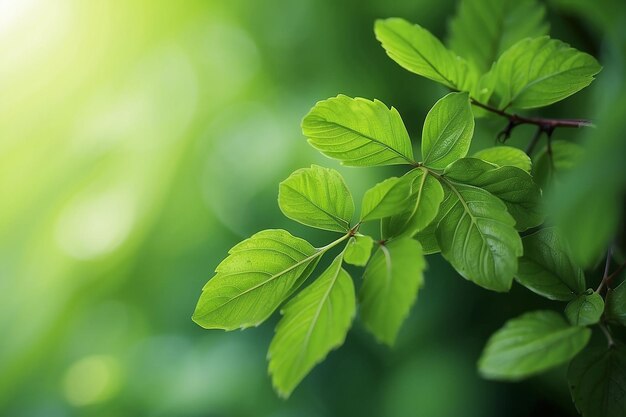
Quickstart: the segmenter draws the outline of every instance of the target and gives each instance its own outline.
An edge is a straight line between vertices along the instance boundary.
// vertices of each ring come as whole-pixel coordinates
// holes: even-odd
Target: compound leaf
[[[518,380],[544,371],[568,361],[584,348],[590,338],[591,332],[587,327],[571,326],[557,313],[550,311],[534,311],[508,321],[505,326],[492,335],[485,347],[479,362],[479,371],[486,379],[511,380]]]
[[[321,362],[330,351],[342,345],[352,322],[356,309],[354,287],[349,274],[341,267],[342,259],[340,254],[327,269],[311,284],[286,304],[282,311],[283,316],[276,328],[276,333],[270,345],[268,354],[269,362],[269,369],[275,388],[281,396],[288,397],[299,383],[317,363]]]
[[[287,179],[280,183],[278,200],[281,211],[289,218],[306,225],[321,229],[342,232],[348,231],[350,227],[350,221],[354,213],[354,205],[352,197],[340,173],[335,170],[313,165],[309,168],[299,169],[290,175]]]
[[[581,326],[587,326],[595,324],[599,321],[604,309],[604,300],[600,295],[592,290],[588,290],[585,294],[580,295],[568,303],[565,310],[565,314],[572,325]]]
[[[517,148],[506,146],[497,146],[493,147],[487,148],[473,154],[473,157],[493,164],[500,167],[507,166],[511,166],[519,168],[529,173],[531,172],[532,163],[530,157],[523,151]]]
[[[361,317],[366,326],[380,342],[393,346],[402,323],[408,314],[417,297],[417,293],[423,282],[423,274],[426,264],[419,242],[409,238],[403,238],[381,245],[372,257],[364,273],[364,282],[359,294]]]
[[[339,96],[318,102],[303,120],[302,125],[303,134],[307,137],[310,144],[325,155],[331,158],[339,160],[343,165],[354,166],[371,166],[401,164],[414,164],[411,142],[400,115],[395,108],[389,108],[383,103],[377,100],[372,101],[361,98],[351,98],[344,95]]]
[[[474,128],[474,120],[468,93],[451,93],[437,101],[426,117],[422,134],[422,155],[424,165],[441,170],[454,161],[467,155],[473,134]]]
[[[203,328],[228,330],[257,326],[270,316],[275,309],[310,275],[319,258],[320,252],[304,240],[293,236],[284,230],[266,230],[258,233],[234,246],[229,252],[229,256],[220,263],[216,269],[216,274],[204,287],[192,319]]]
[[[554,228],[546,228],[523,238],[524,254],[519,262],[519,268],[516,278],[518,282],[532,291],[549,299],[563,301],[570,301],[585,291],[585,279],[583,270],[572,261],[564,241]]]
[[[496,93],[501,99],[499,108],[504,109],[510,107],[523,109],[547,106],[568,97],[589,85],[594,79],[594,75],[601,71],[601,67],[591,55],[581,52],[558,40],[544,36],[532,39],[528,38],[518,42],[503,53],[496,63]]]

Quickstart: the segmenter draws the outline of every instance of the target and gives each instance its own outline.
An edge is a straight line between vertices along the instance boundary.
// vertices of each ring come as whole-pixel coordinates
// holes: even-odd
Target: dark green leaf
[[[505,326],[492,335],[487,344],[479,361],[479,369],[484,378],[503,380],[518,380],[544,371],[556,366],[567,362],[583,349],[588,342],[591,332],[588,328],[576,326],[571,326],[557,313],[550,311],[538,311],[525,314],[519,317],[508,321]]]
[[[534,292],[538,294],[553,300],[569,301],[585,291],[585,278],[582,269],[573,262],[563,240],[554,228],[546,228],[523,238],[524,254],[519,263],[519,269],[517,275],[517,281]]]
[[[282,311],[283,317],[278,324],[268,352],[269,370],[275,388],[281,396],[288,397],[293,390],[315,365],[323,360],[330,351],[342,345],[352,322],[356,308],[353,282],[347,272],[341,267],[342,259],[340,254],[333,262],[328,269],[323,272],[319,278],[286,304]]]
[[[347,263],[358,266],[365,266],[367,263],[370,257],[373,245],[373,239],[369,236],[357,234],[349,239],[344,255],[344,261]]]
[[[344,95],[339,96],[318,102],[303,120],[302,125],[303,134],[307,137],[311,145],[327,156],[341,161],[343,165],[356,166],[368,166],[402,164],[414,164],[412,147],[408,134],[400,116],[395,107],[390,109],[383,103],[377,100],[372,101],[361,98],[351,98]]]
[[[606,313],[607,319],[618,323],[626,327],[626,280],[614,289],[609,289],[606,300]]]
[[[579,326],[587,326],[595,324],[599,321],[604,310],[604,300],[600,295],[592,290],[588,290],[585,294],[580,295],[568,303],[565,310],[565,314],[571,324]]]
[[[571,362],[568,372],[568,378],[571,395],[576,407],[583,417],[622,417],[626,415],[626,348],[621,345],[608,348],[594,348],[586,349]]]
[[[366,326],[376,337],[380,341],[393,346],[401,325],[408,314],[417,296],[417,292],[423,282],[423,272],[426,266],[420,244],[413,239],[405,238],[392,241],[380,246],[371,259],[365,271],[363,285],[359,294],[361,317]]]
[[[584,149],[580,145],[570,142],[557,140],[551,142],[551,158],[546,146],[536,157],[532,172],[536,182],[544,188],[551,182],[566,174],[574,168],[583,159]]]
[[[354,205],[352,197],[341,175],[335,170],[313,165],[309,168],[300,169],[291,174],[287,179],[280,183],[278,201],[282,212],[289,218],[309,226],[332,231],[345,232],[350,229],[350,221],[354,213]]]
[[[474,128],[474,120],[468,94],[464,93],[451,93],[437,101],[426,117],[422,134],[422,142],[421,146],[424,165],[441,170],[451,163],[467,155],[473,134]]]
[[[264,230],[236,245],[229,252],[229,256],[218,265],[215,276],[205,284],[192,319],[203,328],[228,330],[257,326],[270,316],[275,309],[300,285],[313,270],[321,253],[304,240],[295,237],[283,230]]]

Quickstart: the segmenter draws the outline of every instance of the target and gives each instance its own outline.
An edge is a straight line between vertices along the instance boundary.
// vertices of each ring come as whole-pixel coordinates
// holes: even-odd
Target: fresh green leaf
[[[586,346],[592,332],[587,328],[576,326],[571,326],[557,313],[550,311],[534,311],[508,321],[505,326],[492,335],[487,344],[479,361],[479,371],[486,379],[511,380],[518,380],[547,370],[570,360]]]
[[[303,134],[307,137],[311,145],[328,157],[341,161],[343,165],[354,166],[371,166],[401,164],[414,164],[412,147],[409,136],[398,111],[394,108],[389,109],[385,104],[377,100],[372,101],[361,98],[351,98],[344,95],[339,96],[318,102],[303,120],[302,125]]]
[[[321,276],[286,304],[282,311],[283,317],[278,324],[268,352],[269,369],[275,388],[282,397],[288,397],[299,383],[317,363],[321,362],[330,351],[342,345],[352,322],[356,309],[354,288],[351,278],[342,267],[342,259],[340,254]]]
[[[382,233],[385,238],[392,237],[411,237],[428,226],[436,217],[444,195],[443,189],[439,181],[423,169],[418,169],[413,171],[417,174],[413,179],[410,192],[409,205],[410,209],[400,214],[385,218],[382,222]]]
[[[408,314],[416,299],[418,290],[423,285],[423,274],[426,264],[420,244],[413,239],[405,238],[391,241],[380,246],[371,259],[364,273],[364,282],[359,294],[361,317],[366,326],[380,342],[393,346],[402,323]]]
[[[344,255],[344,261],[347,263],[358,266],[365,266],[369,260],[373,246],[374,241],[370,236],[357,234],[349,239]]]
[[[510,290],[514,274],[517,270],[517,258],[522,255],[522,242],[514,227],[515,221],[501,200],[481,188],[453,182],[444,178],[445,196],[440,208],[442,215],[436,231],[437,240],[443,257],[450,262],[460,275],[487,289],[502,292]]]
[[[414,238],[419,241],[422,246],[423,251],[425,255],[435,254],[441,252],[441,250],[437,241],[436,232],[437,227],[440,219],[441,209],[438,214],[434,220],[423,230],[415,235]]]
[[[624,281],[614,289],[609,289],[606,298],[606,313],[607,319],[618,323],[626,327],[626,281]]]
[[[299,169],[290,175],[287,179],[280,183],[278,201],[282,212],[289,218],[306,225],[321,229],[342,232],[350,230],[350,221],[354,213],[354,205],[352,197],[340,173],[335,170],[313,165],[309,168]]]
[[[530,174],[532,165],[530,157],[523,151],[517,148],[506,146],[494,146],[477,152],[472,156],[474,157],[493,164],[500,167],[507,166],[511,166],[519,168]]]
[[[469,66],[467,62],[448,49],[434,36],[427,30],[418,25],[414,25],[400,18],[391,18],[384,20],[377,20],[375,24],[375,34],[390,58],[407,70],[442,84],[452,89],[468,92],[478,79],[478,74]]]
[[[423,164],[431,168],[442,169],[449,164],[467,155],[473,134],[474,128],[474,120],[468,93],[451,93],[437,101],[426,117],[422,134],[422,150]]]
[[[293,236],[284,230],[266,230],[258,233],[234,246],[229,252],[229,256],[218,265],[215,276],[205,284],[192,319],[203,328],[228,330],[257,326],[269,317],[276,308],[300,285],[313,270],[321,253],[304,240]]]
[[[496,93],[501,99],[499,108],[504,109],[510,107],[523,109],[547,106],[568,97],[589,85],[601,68],[597,61],[591,55],[581,52],[558,40],[544,36],[538,38],[521,40],[504,52],[497,62],[496,67],[497,80],[496,85]]]
[[[366,221],[384,218],[408,210],[407,204],[410,194],[410,183],[402,178],[392,177],[377,184],[365,192],[363,199],[360,217],[361,221]]]
[[[451,22],[449,45],[457,53],[467,59],[482,72],[487,71],[502,52],[518,41],[528,37],[535,37],[547,34],[549,25],[545,22],[545,7],[535,0],[464,0],[459,2],[457,14]]]
[[[552,181],[558,179],[558,177],[566,174],[576,167],[583,158],[584,151],[583,147],[575,143],[559,140],[551,141],[551,157],[547,147],[537,154],[532,172],[536,182],[544,188]]]
[[[474,158],[463,158],[448,166],[444,172],[444,176],[454,181],[470,185],[484,189],[504,202],[508,211],[516,221],[515,227],[521,231],[537,226],[543,222],[544,215],[540,205],[541,192],[529,174],[521,169],[511,166],[496,167],[490,163]]]
[[[524,254],[519,263],[519,268],[516,278],[519,283],[536,293],[552,300],[567,301],[573,300],[577,295],[585,293],[585,279],[583,270],[572,261],[564,241],[554,228],[546,228],[523,238]]]
[[[592,290],[588,290],[585,294],[580,295],[568,303],[565,310],[565,314],[572,325],[585,326],[596,324],[600,319],[604,310],[604,300],[600,295]]]
[[[572,361],[569,367],[567,376],[571,395],[576,407],[583,417],[623,417],[626,412],[626,348],[622,345],[615,345],[609,348],[599,347],[586,349]]]

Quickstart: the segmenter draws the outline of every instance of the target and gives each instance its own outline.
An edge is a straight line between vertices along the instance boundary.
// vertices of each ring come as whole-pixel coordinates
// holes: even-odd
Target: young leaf
[[[402,178],[392,177],[377,184],[365,192],[363,199],[360,217],[361,221],[366,221],[384,218],[408,210],[406,204],[410,194],[410,183]]]
[[[457,14],[450,24],[450,34],[449,45],[457,53],[467,59],[482,72],[487,71],[502,52],[519,40],[529,37],[535,37],[547,34],[549,25],[545,22],[545,7],[535,0],[464,0],[460,2]]]
[[[478,74],[469,66],[467,62],[448,49],[434,36],[430,32],[418,25],[414,25],[400,18],[392,18],[384,20],[377,20],[375,24],[375,34],[390,58],[407,70],[442,84],[452,89],[468,92],[478,79]]]
[[[614,345],[609,348],[600,348],[586,349],[572,361],[569,367],[567,376],[571,395],[576,407],[583,417],[624,417],[626,410],[626,348],[621,345]]]
[[[229,252],[229,256],[218,265],[215,276],[205,285],[192,318],[196,323],[205,328],[230,330],[257,326],[269,317],[272,313],[313,270],[321,253],[304,240],[293,236],[284,230],[266,230],[258,233],[234,246]]]
[[[309,168],[299,169],[290,175],[287,179],[280,183],[278,200],[280,208],[286,217],[312,227],[332,231],[345,232],[350,229],[350,221],[354,213],[354,205],[352,197],[340,173],[335,170],[314,165]]]
[[[442,254],[463,277],[487,289],[503,292],[510,290],[514,274],[517,270],[517,258],[522,255],[522,242],[514,227],[515,221],[507,211],[502,201],[483,189],[443,179],[446,195],[440,207],[441,217],[436,232],[437,241]]]
[[[408,314],[417,296],[417,292],[423,282],[423,273],[426,263],[419,243],[413,239],[405,238],[391,241],[380,246],[371,259],[364,273],[364,282],[359,294],[361,317],[366,326],[380,342],[393,346],[401,325]]]
[[[533,168],[533,177],[537,183],[544,188],[558,175],[565,175],[574,168],[575,168],[582,159],[584,154],[584,148],[576,143],[559,140],[556,140],[551,142],[551,156],[547,147],[537,154]]]
[[[581,52],[558,40],[545,36],[537,38],[521,40],[504,52],[497,62],[495,71],[497,77],[496,92],[501,98],[499,108],[504,109],[510,107],[523,109],[547,106],[568,97],[589,85],[601,68],[597,61],[591,55]]]
[[[473,134],[474,128],[474,120],[468,93],[450,93],[435,103],[427,115],[424,124],[421,147],[422,151],[423,164],[431,168],[442,169],[454,161],[467,155]]]
[[[397,215],[386,218],[382,220],[382,233],[385,238],[392,237],[411,237],[424,229],[435,219],[444,196],[444,191],[439,181],[429,174],[427,170],[418,169],[413,171],[417,174],[412,181],[409,202],[409,210]]]
[[[372,101],[361,98],[351,98],[344,95],[339,96],[318,102],[303,120],[302,125],[303,134],[307,137],[311,145],[328,157],[339,160],[343,165],[354,166],[369,166],[403,164],[414,164],[412,147],[408,133],[398,112],[394,107],[390,109],[383,103],[377,100]]]
[[[596,324],[600,319],[604,310],[604,300],[600,295],[592,290],[587,290],[587,292],[570,301],[566,307],[565,314],[572,325],[585,326]]]
[[[506,146],[497,146],[484,149],[473,154],[473,157],[496,165],[500,167],[507,166],[511,166],[519,168],[529,173],[531,172],[532,163],[530,157],[523,151],[517,148]]]
[[[540,206],[541,191],[528,173],[516,167],[509,166],[495,167],[491,164],[475,158],[463,158],[448,166],[444,172],[444,176],[452,180],[484,189],[504,202],[508,211],[516,221],[516,229],[522,231],[537,226],[543,222],[544,216]]]
[[[607,319],[614,321],[626,327],[626,280],[614,289],[609,289],[606,298],[606,313]]]
[[[365,266],[367,263],[370,257],[374,241],[370,236],[362,235],[355,235],[349,239],[344,255],[344,262],[357,266]]]
[[[353,282],[347,272],[341,267],[342,259],[340,254],[321,276],[286,304],[282,311],[283,316],[276,328],[276,333],[270,345],[268,354],[269,362],[269,370],[275,387],[281,397],[288,397],[299,383],[317,363],[321,362],[330,351],[342,345],[352,322],[356,308]]]
[[[559,236],[554,228],[545,228],[522,239],[524,246],[524,254],[519,263],[519,268],[516,278],[519,283],[536,293],[552,300],[569,301],[585,291],[585,279],[583,270],[572,261],[563,239]]]
[[[534,311],[508,321],[505,326],[492,335],[485,348],[479,361],[479,371],[486,379],[511,380],[518,380],[547,370],[570,360],[586,346],[592,332],[585,327],[571,326],[557,313],[550,311]]]

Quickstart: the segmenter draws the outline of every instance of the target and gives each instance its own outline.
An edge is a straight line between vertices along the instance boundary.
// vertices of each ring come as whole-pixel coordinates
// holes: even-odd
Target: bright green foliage
[[[516,229],[522,231],[540,225],[543,221],[544,216],[540,206],[540,190],[528,173],[519,168],[511,166],[496,167],[491,164],[476,158],[463,158],[448,166],[444,172],[444,176],[452,180],[484,189],[504,202],[508,211],[516,221]]]
[[[530,157],[523,150],[508,146],[495,146],[497,147],[486,148],[473,154],[473,157],[494,164],[499,167],[506,166],[511,166],[519,168],[529,173],[531,172],[532,164]]]
[[[405,210],[405,205],[410,195],[410,180],[404,177],[402,178],[393,177],[385,180],[366,191],[363,198],[360,219],[364,221],[379,219],[400,213]],[[410,172],[407,176],[411,175]]]
[[[606,315],[608,319],[624,326],[626,326],[626,281],[615,288],[608,291],[606,299]]]
[[[600,348],[586,349],[571,362],[567,375],[571,395],[576,407],[583,417],[624,417],[626,410],[626,348],[621,345],[615,345],[609,348]]]
[[[479,362],[479,370],[484,377],[489,379],[510,380],[518,380],[538,373],[567,362],[585,347],[591,335],[590,330],[582,327],[571,326],[557,313],[550,311],[535,311],[523,315],[507,322],[504,327],[493,334],[487,343]]]
[[[309,168],[300,169],[291,174],[286,180],[280,183],[278,201],[282,212],[289,218],[309,226],[332,231],[345,232],[349,230],[352,217],[354,213],[354,205],[352,197],[341,175],[335,170],[314,165]]]
[[[364,235],[355,235],[349,239],[349,240],[344,253],[344,262],[357,266],[365,266],[370,258],[374,242],[370,236]]]
[[[519,263],[519,269],[516,276],[518,282],[536,293],[552,300],[569,301],[585,291],[585,278],[582,269],[573,262],[562,239],[554,228],[546,228],[523,238],[524,254]]]
[[[450,33],[449,44],[452,49],[475,65],[482,72],[487,71],[500,55],[504,51],[518,41],[527,37],[535,37],[547,34],[548,26],[544,19],[545,15],[545,7],[536,0],[464,0],[459,3],[457,14],[450,24]]]
[[[467,155],[473,134],[474,128],[474,120],[468,94],[464,93],[450,93],[438,101],[429,112],[426,117],[422,134],[422,155],[425,165],[431,168],[442,169],[454,161]]]
[[[485,288],[500,292],[509,291],[517,268],[517,258],[522,255],[522,242],[514,227],[515,221],[501,201],[483,189],[445,180],[446,196],[440,208],[442,217],[436,230],[436,237],[442,254],[463,277]]]
[[[580,295],[568,303],[565,310],[565,314],[572,325],[585,326],[596,324],[600,319],[604,310],[604,300],[600,295],[592,290],[588,290],[585,294]]]
[[[393,237],[411,237],[426,228],[436,217],[441,203],[444,197],[443,189],[438,180],[425,169],[419,169],[412,171],[417,174],[411,184],[410,196],[407,206],[409,209],[400,214],[385,218],[382,222],[382,234],[384,238]]]
[[[496,63],[495,71],[497,76],[496,93],[500,98],[499,108],[504,109],[510,107],[525,109],[547,106],[568,97],[589,85],[594,79],[594,75],[601,71],[601,67],[592,56],[572,48],[566,43],[545,36],[532,39],[525,39],[517,43],[503,53]]]
[[[375,336],[378,340],[389,345],[393,345],[401,325],[415,301],[417,296],[417,292],[423,282],[423,274],[426,264],[420,244],[413,239],[405,238],[391,241],[385,245],[381,245],[370,261],[364,273],[364,282],[359,294],[360,310],[361,317],[365,325]]]
[[[318,102],[302,121],[302,129],[310,144],[328,157],[340,160],[344,165],[355,166],[368,166],[402,164],[413,164],[413,153],[409,136],[399,114],[395,108],[390,109],[384,104],[377,100],[372,101],[361,98],[351,98],[344,95],[339,96]]]
[[[583,159],[584,149],[576,143],[558,140],[551,142],[551,157],[547,147],[537,154],[532,172],[536,182],[543,187],[558,179],[557,175],[560,176],[565,175],[575,167]]]
[[[323,360],[330,351],[342,345],[349,329],[356,310],[354,288],[351,278],[342,267],[342,258],[340,254],[317,280],[303,290],[286,305],[282,311],[283,317],[277,326],[275,335],[271,343],[268,354],[269,362],[269,371],[276,389],[281,396],[288,397],[296,386],[316,364]]]
[[[257,326],[270,316],[274,311],[303,281],[312,271],[320,253],[303,239],[297,238],[283,230],[266,230],[256,234],[233,247],[229,252],[229,256],[217,266],[215,276],[205,285],[192,319],[203,328],[228,330]]]
[[[468,91],[477,80],[478,74],[473,71],[467,62],[448,49],[434,36],[427,30],[418,25],[414,25],[400,18],[391,18],[384,20],[378,20],[375,24],[375,34],[390,58],[409,71],[435,81],[455,90]]]

